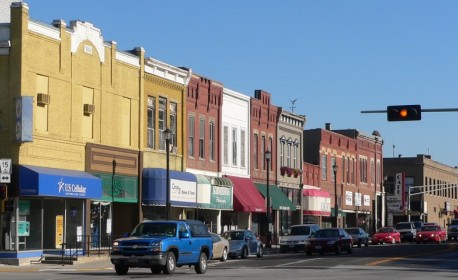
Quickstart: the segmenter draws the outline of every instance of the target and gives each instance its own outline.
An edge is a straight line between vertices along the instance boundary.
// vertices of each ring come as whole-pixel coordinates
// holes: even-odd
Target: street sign
[[[5,174],[11,174],[12,172],[11,163],[11,159],[0,159],[0,173]]]
[[[10,183],[11,181],[11,174],[5,173],[1,173],[0,176],[0,183]]]

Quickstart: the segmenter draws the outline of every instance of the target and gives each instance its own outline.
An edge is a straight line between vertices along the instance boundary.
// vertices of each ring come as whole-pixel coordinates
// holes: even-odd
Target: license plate
[[[290,248],[294,248],[294,245],[289,245]]]
[[[129,258],[129,262],[138,262],[138,258],[135,256],[130,256]]]
[[[321,246],[315,246],[315,249],[320,250],[321,248]]]

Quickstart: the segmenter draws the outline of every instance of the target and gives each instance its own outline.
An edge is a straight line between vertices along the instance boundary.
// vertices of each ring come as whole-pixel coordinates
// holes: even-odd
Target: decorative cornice
[[[179,83],[169,81],[162,78],[145,74],[144,76],[144,80],[147,82],[153,83],[163,87],[166,88],[178,91],[183,91],[186,87],[185,85],[177,84]]]

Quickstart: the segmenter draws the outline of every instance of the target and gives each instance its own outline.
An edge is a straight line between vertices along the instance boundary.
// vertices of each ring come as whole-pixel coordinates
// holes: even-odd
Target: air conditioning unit
[[[172,153],[175,154],[177,153],[177,147],[175,146],[173,146],[171,150]]]
[[[50,95],[41,93],[38,93],[37,96],[37,103],[41,105],[46,105],[50,103]]]
[[[84,114],[93,114],[95,111],[95,106],[91,104],[84,104],[83,108]]]

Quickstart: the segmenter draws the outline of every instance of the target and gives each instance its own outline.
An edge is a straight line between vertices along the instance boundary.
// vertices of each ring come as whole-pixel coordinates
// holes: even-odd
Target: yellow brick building
[[[183,150],[185,123],[182,118],[185,113],[184,98],[191,71],[178,68],[145,56],[143,48],[136,48],[131,51],[118,51],[116,42],[105,42],[101,31],[89,22],[56,20],[51,24],[45,24],[29,18],[29,6],[24,3],[0,3],[0,158],[12,159],[13,169],[10,182],[1,185],[8,189],[8,200],[2,203],[12,208],[3,209],[0,252],[0,263],[14,263],[26,259],[40,256],[47,250],[59,249],[64,244],[76,244],[89,248],[107,245],[110,238],[131,230],[142,218],[142,173],[144,168],[164,169],[166,165],[164,134],[166,127],[172,130],[170,153],[170,169],[178,172],[184,170]],[[11,14],[2,15],[6,4]]]

